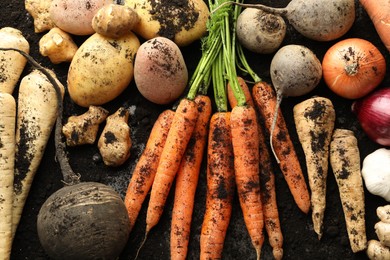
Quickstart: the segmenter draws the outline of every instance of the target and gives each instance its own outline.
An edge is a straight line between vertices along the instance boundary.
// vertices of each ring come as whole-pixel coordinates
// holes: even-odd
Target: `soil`
[[[367,259],[364,252],[353,254],[350,248],[338,190],[332,171],[329,171],[327,183],[327,205],[324,222],[324,235],[320,241],[314,232],[310,214],[305,216],[296,206],[281,174],[274,161],[279,212],[284,238],[284,259]],[[132,170],[145,144],[152,126],[159,113],[173,105],[164,106],[153,104],[142,97],[132,82],[127,89],[118,98],[103,106],[112,113],[121,105],[129,106],[132,112],[129,120],[132,130],[133,145],[130,158],[123,166],[114,169],[104,166],[99,154],[96,144],[68,149],[71,165],[76,172],[80,173],[82,181],[98,181],[112,186],[123,196],[128,184]],[[63,186],[61,173],[55,158],[53,136],[51,136],[42,161],[33,183],[13,244],[12,259],[49,259],[41,246],[37,235],[36,224],[37,216],[43,202],[54,192]],[[381,146],[372,142],[362,130],[350,108],[353,101],[334,96],[321,80],[318,87],[307,96],[283,99],[282,110],[304,170],[304,157],[294,127],[292,109],[295,104],[314,94],[328,97],[333,101],[336,111],[336,127],[353,130],[358,139],[361,159]],[[66,80],[69,64],[52,65],[47,58],[40,55],[38,49],[38,43],[43,34],[34,34],[33,19],[24,9],[24,1],[20,0],[0,1],[1,14],[0,27],[11,26],[20,29],[31,45],[31,55],[43,65],[55,71],[62,83],[66,86]],[[243,220],[237,197],[232,208],[234,209],[224,246],[223,259],[255,259],[255,251],[250,242]],[[153,229],[140,252],[139,259],[169,259],[169,247],[170,215],[172,207],[173,193],[171,192],[162,218],[158,225]],[[199,237],[204,210],[206,186],[204,164],[202,165],[197,192],[189,248],[188,259],[199,259]],[[341,38],[358,37],[367,39],[376,45],[385,57],[389,67],[390,55],[375,32],[374,28],[366,13],[356,0],[356,21],[350,31]],[[137,249],[144,237],[146,206],[145,202],[134,229],[130,235],[128,242],[119,259],[134,259]],[[329,47],[335,42],[317,42],[309,40],[298,34],[289,24],[284,44],[302,44],[312,49],[321,60]],[[366,207],[366,228],[368,239],[376,239],[374,224],[378,221],[375,211],[377,207],[387,204],[384,199],[372,195],[365,189]],[[272,55],[259,55],[247,52],[248,61],[262,78],[270,83],[269,66]],[[196,42],[182,49],[183,54],[191,76],[200,57],[200,43]],[[85,109],[74,104],[66,93],[64,104],[65,108],[64,117],[83,113]],[[262,253],[262,259],[272,259],[272,250],[266,238]],[[258,2],[277,7],[284,7],[289,1],[279,1],[263,0]],[[390,86],[390,77],[388,73],[380,87]],[[77,44],[81,44],[86,37],[74,37]],[[30,72],[32,67],[27,66],[22,76]]]

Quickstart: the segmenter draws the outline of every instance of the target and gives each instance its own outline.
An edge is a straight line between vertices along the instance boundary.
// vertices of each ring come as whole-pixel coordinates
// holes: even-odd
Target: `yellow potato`
[[[125,5],[132,8],[137,12],[140,19],[139,23],[132,30],[147,40],[160,36],[168,38],[175,42],[180,47],[188,45],[196,40],[200,39],[206,33],[206,23],[209,16],[209,10],[206,4],[203,0],[173,1],[125,0]]]
[[[92,105],[102,105],[114,99],[124,91],[133,78],[133,64],[135,55],[140,45],[139,39],[133,32],[116,39],[109,38],[96,33],[86,40],[78,49],[71,62],[68,74],[68,89],[71,99],[77,104],[84,107]]]

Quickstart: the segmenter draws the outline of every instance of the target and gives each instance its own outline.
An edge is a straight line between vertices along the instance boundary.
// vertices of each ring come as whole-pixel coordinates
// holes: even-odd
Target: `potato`
[[[135,55],[140,45],[139,39],[133,32],[116,39],[109,38],[99,34],[95,33],[86,40],[79,48],[73,58],[69,68],[67,81],[68,85],[68,89],[71,99],[77,104],[84,107],[88,107],[91,105],[102,105],[112,100],[122,93],[133,79],[133,63]]]
[[[170,103],[179,97],[183,92],[188,81],[188,71],[182,54],[178,46],[172,41],[164,37],[156,37],[143,43],[138,50],[134,65],[134,80],[139,91],[148,100],[157,104],[166,104]]]
[[[90,35],[95,32],[92,27],[92,20],[97,11],[104,6],[112,3],[112,0],[53,0],[51,4],[49,12],[51,18],[55,25],[64,31],[72,34],[79,35]]]
[[[168,1],[136,0],[125,0],[125,5],[126,5],[132,8],[137,12],[140,19],[140,22],[135,26],[134,31],[145,39],[148,40],[160,36],[168,38],[176,43],[180,47],[185,46],[202,37],[206,31],[206,23],[209,16],[209,9],[203,0],[190,0]]]

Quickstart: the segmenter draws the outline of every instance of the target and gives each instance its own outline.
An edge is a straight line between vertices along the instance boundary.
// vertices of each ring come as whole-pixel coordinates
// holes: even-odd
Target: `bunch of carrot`
[[[171,224],[170,243],[170,251],[171,259],[185,259],[187,254],[195,196],[202,160],[205,154],[207,159],[206,166],[207,193],[204,217],[200,237],[200,259],[218,259],[222,257],[223,247],[232,212],[232,203],[235,192],[237,192],[247,230],[257,254],[257,259],[260,259],[265,227],[276,259],[281,259],[283,255],[283,239],[276,200],[275,183],[270,154],[260,122],[260,116],[272,118],[276,101],[272,95],[268,95],[268,104],[263,106],[259,96],[267,96],[259,91],[253,93],[254,101],[245,81],[238,76],[236,69],[239,63],[252,77],[259,84],[265,84],[251,69],[246,60],[242,49],[235,37],[235,22],[242,8],[236,5],[222,5],[226,0],[208,1],[211,12],[208,25],[208,33],[202,41],[202,56],[189,83],[189,91],[186,97],[181,99],[176,109],[164,111],[156,121],[143,151],[132,174],[125,197],[125,203],[133,229],[143,204],[150,192],[147,210],[145,240],[152,229],[160,220],[170,191],[175,180],[175,193]],[[281,160],[281,168],[293,195],[300,209],[306,214],[310,209],[310,198],[300,166],[283,120],[281,118],[274,133],[282,133],[288,137],[283,144],[276,146]],[[210,84],[213,85],[214,100],[217,111],[212,111],[211,99],[206,95]],[[286,156],[286,147],[290,156]]]

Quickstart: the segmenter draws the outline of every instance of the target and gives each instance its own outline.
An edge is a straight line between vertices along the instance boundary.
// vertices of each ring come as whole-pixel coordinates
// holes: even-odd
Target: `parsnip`
[[[10,258],[12,243],[12,210],[13,192],[14,170],[15,148],[15,135],[16,113],[16,103],[14,97],[7,93],[0,93],[0,259],[6,260]]]
[[[42,158],[57,117],[58,107],[56,92],[53,86],[46,77],[39,70],[34,70],[22,79],[19,89],[16,134],[15,174],[14,187],[14,196],[12,218],[12,230],[14,236],[33,180]],[[58,85],[61,87],[62,95],[64,92],[64,86],[57,80]],[[55,76],[54,72],[50,71],[54,78]]]
[[[27,62],[26,58],[20,54],[16,52],[0,51],[0,92],[12,94],[17,83],[22,73]],[[8,48],[10,47],[19,49],[29,54],[30,47],[28,42],[23,36],[21,31],[15,28],[9,27],[5,27],[0,29],[0,48]]]
[[[311,191],[311,196],[312,218],[314,229],[320,240],[322,235],[324,214],[326,206],[326,187],[329,157],[329,147],[335,123],[335,111],[332,103],[329,99],[322,97],[313,97],[302,102],[296,105],[293,110],[297,133],[305,155],[309,184]]]
[[[330,162],[339,190],[340,196],[345,218],[347,231],[351,248],[354,253],[360,251],[365,250],[367,246],[367,241],[365,223],[365,205],[363,184],[363,180],[361,175],[360,156],[357,140],[352,131],[345,129],[335,129],[332,138],[330,146]]]

